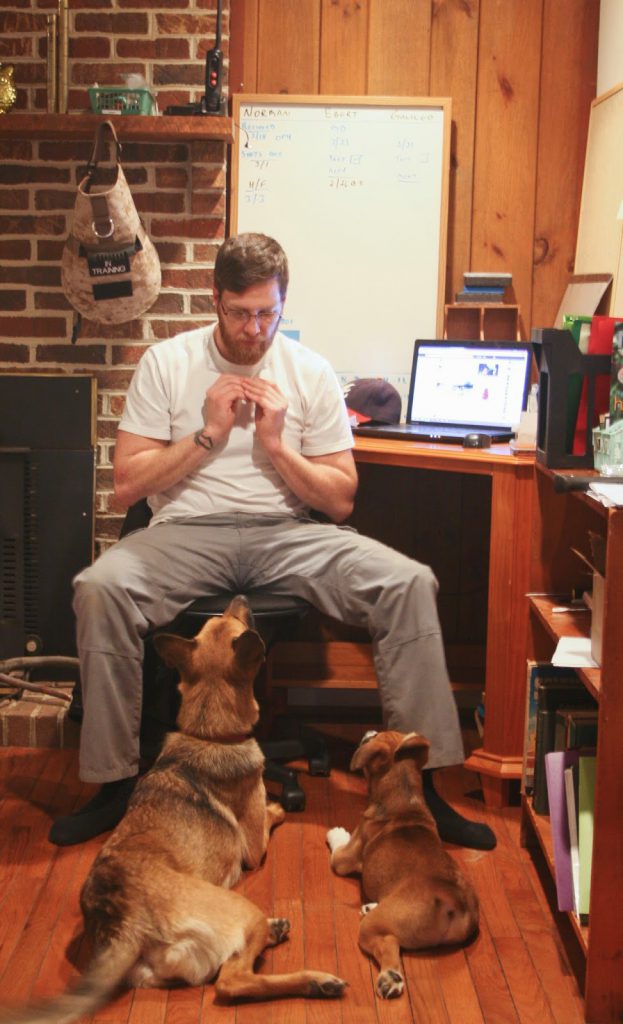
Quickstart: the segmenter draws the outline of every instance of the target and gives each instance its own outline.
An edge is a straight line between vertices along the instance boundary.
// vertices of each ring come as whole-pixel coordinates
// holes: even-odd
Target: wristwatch
[[[213,439],[208,435],[203,433],[204,428],[202,428],[194,434],[194,440],[195,444],[209,451],[214,447]]]

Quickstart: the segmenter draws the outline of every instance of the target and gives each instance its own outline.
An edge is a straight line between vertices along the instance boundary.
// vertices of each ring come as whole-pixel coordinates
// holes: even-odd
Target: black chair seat
[[[300,618],[309,610],[310,606],[307,601],[296,596],[275,594],[263,589],[251,589],[243,592],[249,603],[255,619],[258,631],[262,634],[262,627],[275,620],[290,618]],[[195,633],[206,619],[221,614],[232,598],[233,594],[224,592],[198,598],[179,614],[173,622],[167,625],[166,631],[175,632],[177,625],[185,630],[192,627]],[[163,632],[164,628],[156,631]]]

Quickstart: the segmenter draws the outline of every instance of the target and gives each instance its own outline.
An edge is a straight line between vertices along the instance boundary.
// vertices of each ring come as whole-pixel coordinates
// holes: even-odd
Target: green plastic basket
[[[90,87],[88,91],[92,112],[106,114],[113,113],[127,115],[147,115],[152,114],[153,98],[149,90],[140,88],[134,89],[111,87]]]

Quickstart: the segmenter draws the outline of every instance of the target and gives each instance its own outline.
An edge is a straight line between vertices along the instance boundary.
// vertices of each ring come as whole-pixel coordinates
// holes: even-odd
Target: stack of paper
[[[605,504],[610,506],[619,507],[623,507],[623,483],[610,483],[598,481],[589,483],[589,493],[598,498]]]

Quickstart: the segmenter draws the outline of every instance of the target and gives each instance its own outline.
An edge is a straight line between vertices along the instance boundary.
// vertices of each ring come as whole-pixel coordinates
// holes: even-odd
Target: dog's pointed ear
[[[428,760],[430,744],[427,738],[417,733],[413,732],[406,735],[394,752],[394,760],[404,759],[408,757],[413,758],[420,769],[424,767]]]
[[[373,736],[358,747],[353,756],[351,761],[350,768],[352,771],[361,770],[368,765],[374,758],[378,759],[379,764],[385,763],[389,760],[388,751],[386,746],[377,744]]]
[[[154,648],[167,666],[177,669],[182,677],[190,675],[187,669],[191,658],[197,646],[196,639],[190,639],[171,634],[157,634],[153,639]]]
[[[265,645],[258,632],[252,629],[247,629],[233,640],[232,644],[236,655],[236,659],[243,668],[248,669],[255,665],[259,666],[263,660],[265,655]]]

